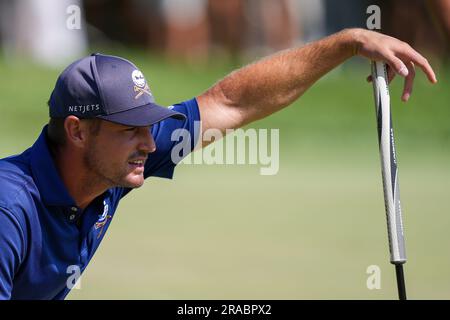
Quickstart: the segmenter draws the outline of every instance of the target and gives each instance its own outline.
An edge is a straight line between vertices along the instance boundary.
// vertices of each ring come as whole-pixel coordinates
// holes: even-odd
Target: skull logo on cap
[[[132,73],[132,79],[135,85],[141,88],[144,88],[146,83],[144,76],[141,71],[137,70],[134,70]]]

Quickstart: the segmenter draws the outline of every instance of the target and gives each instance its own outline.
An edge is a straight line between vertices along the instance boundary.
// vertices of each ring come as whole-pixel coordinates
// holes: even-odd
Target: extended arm
[[[427,60],[405,43],[394,38],[377,33],[361,29],[348,29],[302,47],[282,51],[231,73],[197,98],[201,114],[203,132],[210,128],[220,129],[223,133],[227,129],[239,128],[249,123],[267,116],[289,105],[297,99],[320,78],[334,68],[352,56],[359,55],[375,60],[382,60],[388,63],[391,69],[405,78],[405,86],[402,99],[406,101],[411,93],[414,76],[414,65],[419,65],[424,71],[431,82],[436,82],[436,78]],[[203,142],[204,147],[209,142]]]

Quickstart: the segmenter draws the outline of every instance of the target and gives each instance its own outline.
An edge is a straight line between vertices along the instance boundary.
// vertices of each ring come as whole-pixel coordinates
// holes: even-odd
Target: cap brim
[[[108,115],[100,115],[96,117],[98,118],[127,126],[137,127],[148,126],[152,125],[158,122],[168,118],[173,118],[179,120],[185,120],[186,116],[183,114],[172,110],[165,107],[160,106],[156,104],[149,104],[141,106],[121,112]]]

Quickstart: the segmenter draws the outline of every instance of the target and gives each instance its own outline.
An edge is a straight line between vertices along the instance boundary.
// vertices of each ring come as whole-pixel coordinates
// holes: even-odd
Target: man
[[[78,60],[65,69],[58,79],[49,101],[50,120],[33,146],[20,155],[0,160],[0,297],[4,299],[63,299],[70,290],[70,270],[78,268],[81,273],[85,269],[105,234],[120,200],[133,189],[140,187],[148,176],[171,178],[176,164],[171,160],[171,151],[176,144],[170,137],[175,129],[183,128],[194,134],[194,122],[201,119],[203,131],[213,128],[220,129],[224,134],[226,129],[234,129],[271,114],[294,102],[317,80],[335,67],[354,55],[387,62],[390,67],[390,79],[396,73],[406,78],[402,98],[406,102],[411,94],[416,64],[420,67],[433,84],[437,79],[427,60],[405,43],[381,34],[360,29],[348,29],[303,47],[283,51],[234,72],[194,99],[166,108],[156,105],[144,76],[131,62],[121,58],[97,54]],[[188,150],[207,145],[198,136],[186,142]]]

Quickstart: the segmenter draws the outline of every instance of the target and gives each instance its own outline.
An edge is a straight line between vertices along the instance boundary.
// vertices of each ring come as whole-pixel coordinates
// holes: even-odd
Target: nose
[[[152,153],[156,151],[156,144],[152,135],[151,131],[149,127],[144,127],[140,128],[140,142],[138,148],[138,149],[147,153]]]

